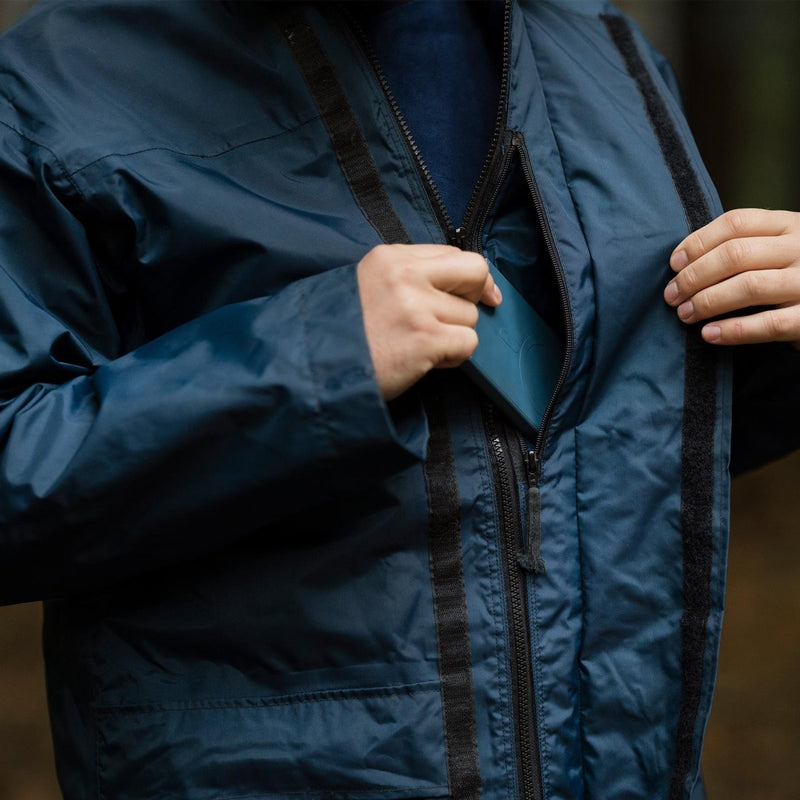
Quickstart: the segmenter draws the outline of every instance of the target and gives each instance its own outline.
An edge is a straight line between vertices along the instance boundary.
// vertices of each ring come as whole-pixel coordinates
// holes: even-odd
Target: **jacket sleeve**
[[[85,228],[72,207],[77,192],[54,156],[0,122],[0,602],[7,603],[92,591],[139,572],[207,554],[248,533],[269,536],[271,527],[409,466],[424,456],[424,432],[418,424],[404,437],[395,426],[377,389],[363,327],[353,264],[295,282],[274,295],[222,307],[125,353],[105,285],[98,276]]]

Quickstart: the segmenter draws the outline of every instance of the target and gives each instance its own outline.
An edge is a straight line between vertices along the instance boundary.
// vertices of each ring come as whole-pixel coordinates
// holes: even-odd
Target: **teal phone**
[[[560,374],[564,348],[561,339],[491,262],[490,271],[503,296],[503,302],[496,309],[480,304],[478,323],[476,329],[480,343],[471,358],[461,366],[464,371],[520,429],[523,434],[531,440],[535,439]]]

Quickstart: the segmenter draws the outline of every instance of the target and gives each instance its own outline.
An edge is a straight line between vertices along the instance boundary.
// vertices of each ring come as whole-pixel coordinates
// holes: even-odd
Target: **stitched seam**
[[[49,147],[33,139],[22,131],[7,122],[0,120],[0,125],[11,131],[24,140],[38,148],[47,152],[51,155],[60,171],[62,177],[66,179],[81,198],[85,200],[83,193],[72,178],[72,176],[59,156]]]
[[[164,146],[155,146],[127,152],[112,152],[99,157],[67,174],[68,179],[77,174],[106,159],[117,157],[124,158],[150,152],[161,151],[192,158],[205,159],[213,159],[223,156],[241,148],[266,141],[272,140],[293,132],[319,119],[319,115],[315,116],[296,125],[269,136],[261,137],[237,144],[220,151],[212,153],[196,153],[184,151]]]
[[[114,705],[95,705],[95,710],[98,714],[133,713],[156,713],[172,711],[219,710],[242,708],[256,708],[295,704],[388,696],[438,690],[439,686],[438,680],[406,684],[391,684],[386,686],[345,689],[318,690],[265,697],[253,696],[192,702],[168,703],[148,703],[140,704],[130,703]]]

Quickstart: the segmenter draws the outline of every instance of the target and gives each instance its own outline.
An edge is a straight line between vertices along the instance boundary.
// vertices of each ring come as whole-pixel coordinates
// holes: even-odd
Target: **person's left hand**
[[[670,258],[670,266],[678,274],[666,287],[663,298],[672,306],[677,307],[677,314],[683,322],[694,323],[755,306],[769,307],[764,310],[715,320],[703,327],[701,333],[706,342],[722,345],[732,345],[778,341],[788,342],[800,350],[800,213],[759,209],[737,209],[726,213],[688,236],[676,247]]]

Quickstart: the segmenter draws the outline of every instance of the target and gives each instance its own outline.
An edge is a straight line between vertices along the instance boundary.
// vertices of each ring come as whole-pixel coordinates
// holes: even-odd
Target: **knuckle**
[[[469,263],[477,269],[482,269],[484,272],[488,270],[488,265],[486,260],[481,253],[472,251],[460,251],[461,255],[465,262]]]
[[[453,364],[461,364],[469,358],[477,347],[478,339],[476,332],[472,328],[462,327],[452,333],[448,339],[447,345],[443,354],[443,359]]]
[[[417,292],[405,284],[399,284],[393,294],[393,299],[395,311],[403,319],[414,329],[419,328],[427,316],[423,312],[423,310]]]
[[[726,221],[729,231],[735,236],[743,235],[747,228],[747,214],[745,210],[741,209],[735,209],[726,213]]]
[[[679,274],[676,280],[684,296],[693,296],[701,287],[701,282],[697,270],[692,266],[688,266]]]
[[[726,242],[723,246],[723,251],[726,262],[734,268],[740,268],[748,263],[752,253],[752,249],[750,245],[746,240],[737,238]]]
[[[753,305],[758,303],[760,299],[764,297],[765,289],[765,276],[761,273],[752,271],[745,273],[742,279],[743,290],[745,298],[749,304]]]
[[[430,361],[434,362],[438,360],[436,356],[437,352],[437,338],[433,332],[429,329],[415,329],[410,332],[407,337],[407,341],[408,351],[416,362],[423,363]]]
[[[743,342],[745,338],[745,330],[741,319],[733,319],[729,325],[724,327],[725,337],[730,344],[738,344]]]
[[[705,254],[707,250],[705,235],[703,230],[698,230],[691,234],[686,241],[686,249],[693,254],[695,258]]]
[[[468,359],[475,351],[478,345],[478,336],[475,330],[471,328],[465,328],[462,336],[463,340],[462,347],[463,348],[464,360]]]
[[[765,328],[770,338],[776,340],[782,340],[789,332],[788,318],[777,310],[773,309],[765,312],[764,321]]]
[[[379,244],[372,249],[367,255],[367,258],[374,261],[378,264],[384,265],[383,264],[391,262],[393,258],[393,254],[391,245],[383,244]]]
[[[714,306],[712,293],[708,291],[703,291],[693,296],[692,301],[694,312],[692,317],[699,319],[703,319],[713,314]]]
[[[479,253],[470,251],[471,252],[464,252],[463,255],[465,259],[476,272],[484,275],[488,273],[488,264],[484,256]]]
[[[404,261],[385,261],[385,279],[388,286],[398,297],[404,298],[406,302],[414,302],[416,299],[416,293],[413,288],[414,284],[415,271],[410,264]]]

